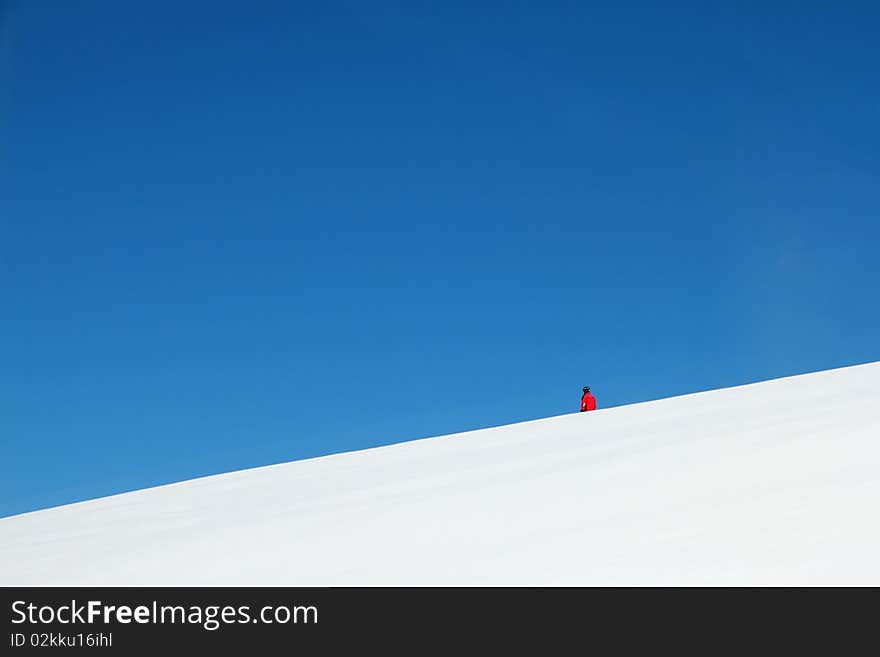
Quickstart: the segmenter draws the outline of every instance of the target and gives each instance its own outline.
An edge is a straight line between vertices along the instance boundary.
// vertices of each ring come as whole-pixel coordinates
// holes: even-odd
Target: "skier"
[[[594,396],[590,393],[590,387],[586,385],[583,389],[583,394],[582,398],[580,411],[582,412],[596,410],[596,400]]]

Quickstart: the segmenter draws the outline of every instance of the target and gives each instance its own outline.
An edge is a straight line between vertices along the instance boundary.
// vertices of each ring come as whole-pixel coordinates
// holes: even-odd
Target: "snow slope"
[[[880,362],[582,414],[569,415],[226,474],[0,519],[0,585],[238,585],[880,585],[880,408],[875,398],[880,390]]]

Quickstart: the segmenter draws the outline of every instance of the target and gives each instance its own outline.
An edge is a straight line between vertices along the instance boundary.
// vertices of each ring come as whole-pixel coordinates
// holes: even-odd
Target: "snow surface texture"
[[[0,585],[880,585],[880,409],[875,398],[880,388],[880,362],[588,413],[580,413],[203,478],[7,518],[0,520]]]

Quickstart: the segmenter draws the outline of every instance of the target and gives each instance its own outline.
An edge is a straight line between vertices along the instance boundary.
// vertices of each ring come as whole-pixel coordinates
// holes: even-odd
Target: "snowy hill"
[[[0,520],[0,585],[189,585],[212,584],[297,585],[570,585],[813,585],[880,584],[880,404],[880,362],[594,412],[564,416],[209,477],[8,518]]]

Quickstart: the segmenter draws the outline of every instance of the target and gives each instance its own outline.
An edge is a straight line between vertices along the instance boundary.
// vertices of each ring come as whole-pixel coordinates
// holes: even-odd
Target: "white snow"
[[[880,364],[875,363],[587,413],[581,413],[231,473],[0,519],[0,585],[880,585]]]

